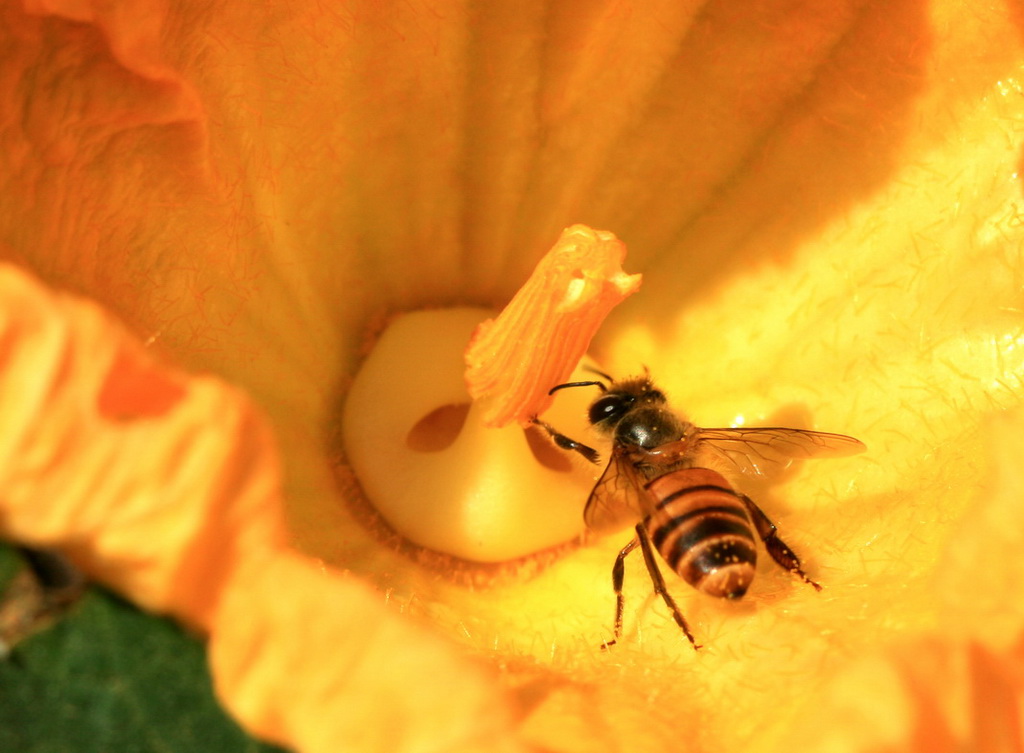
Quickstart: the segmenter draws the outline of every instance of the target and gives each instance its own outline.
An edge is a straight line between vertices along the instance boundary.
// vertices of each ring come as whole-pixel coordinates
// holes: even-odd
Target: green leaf
[[[0,661],[0,750],[27,753],[129,753],[221,752],[270,753],[281,749],[250,739],[221,709],[214,698],[203,645],[172,622],[148,615],[104,590],[93,588],[53,627],[18,644],[7,661]],[[0,546],[0,585],[9,579],[17,559],[9,549]]]
[[[22,566],[22,562],[13,548],[6,546],[0,545],[0,594],[6,588],[10,581]]]

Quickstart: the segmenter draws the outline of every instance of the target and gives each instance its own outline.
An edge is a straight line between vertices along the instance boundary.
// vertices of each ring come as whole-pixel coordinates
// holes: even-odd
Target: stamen
[[[540,262],[531,276],[497,318],[485,321],[477,329],[465,354],[467,387],[474,401],[482,407],[482,420],[486,426],[499,427],[514,421],[525,427],[532,417],[545,411],[554,401],[547,393],[552,386],[566,381],[588,348],[592,338],[611,309],[639,288],[641,275],[626,275],[620,266],[627,248],[611,232],[593,230],[583,225],[574,225],[564,231],[556,244]]]
[[[639,275],[625,276],[620,266],[625,247],[610,234],[575,225],[567,230],[505,310],[493,320],[491,311],[470,308],[424,311],[397,316],[379,338],[350,387],[342,423],[346,455],[372,507],[390,527],[414,544],[476,562],[499,562],[520,558],[571,541],[583,532],[582,510],[600,468],[553,447],[547,435],[538,436],[528,420],[552,402],[546,392],[558,382],[593,377],[576,368],[599,324],[611,308],[639,286]],[[545,417],[564,431],[589,443],[594,440],[586,420],[590,391],[566,390]]]

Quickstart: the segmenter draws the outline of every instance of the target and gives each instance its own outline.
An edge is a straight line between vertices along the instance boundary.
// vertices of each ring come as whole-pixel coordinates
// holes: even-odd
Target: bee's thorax
[[[617,443],[651,450],[668,443],[677,441],[683,438],[686,426],[674,413],[667,409],[659,407],[645,407],[630,411],[615,425],[614,438]]]

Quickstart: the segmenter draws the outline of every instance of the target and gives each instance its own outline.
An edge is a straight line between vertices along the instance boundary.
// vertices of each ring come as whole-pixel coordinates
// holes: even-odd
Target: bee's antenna
[[[615,382],[612,376],[589,365],[583,366],[583,370],[596,374],[602,377],[609,382]]]
[[[599,387],[602,392],[606,392],[607,388],[605,384],[599,381],[581,381],[577,382],[565,383],[554,386],[549,390],[548,394],[551,395],[562,389],[574,387],[595,386]]]

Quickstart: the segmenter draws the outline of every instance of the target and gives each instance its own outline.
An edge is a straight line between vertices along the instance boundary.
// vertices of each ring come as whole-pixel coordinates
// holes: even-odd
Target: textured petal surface
[[[695,749],[780,750],[827,727],[842,751],[935,740],[997,739],[1019,693],[1014,563],[996,555],[1019,528],[1004,500],[1019,499],[1018,480],[1000,458],[1000,412],[1020,408],[1020,73],[1019,6],[949,2],[707,2],[228,4],[50,2],[0,7],[0,249],[54,285],[88,293],[182,366],[207,368],[246,388],[271,418],[283,451],[285,511],[296,546],[389,595],[386,635],[422,637],[429,672],[506,690],[524,737],[549,750]],[[649,594],[641,568],[627,575],[627,637],[614,653],[599,651],[611,612],[607,570],[621,542],[609,540],[570,554],[532,578],[456,567],[438,570],[381,546],[345,508],[358,485],[329,467],[338,405],[371,323],[393,310],[452,303],[504,304],[560,230],[576,221],[612,230],[630,246],[630,269],[645,273],[644,292],[619,308],[596,343],[605,367],[633,373],[644,363],[698,423],[800,422],[861,437],[872,454],[800,468],[783,489],[751,489],[826,588],[819,597],[766,567],[745,605],[723,606],[680,595],[687,617],[712,649],[695,657]],[[86,314],[66,317],[62,295],[16,293],[4,394],[4,535],[35,543],[62,541],[89,569],[145,605],[212,629],[226,702],[255,729],[314,748],[337,740],[318,701],[283,711],[290,698],[266,691],[294,638],[271,639],[284,618],[254,610],[237,643],[269,654],[248,673],[217,635],[215,615],[245,613],[243,594],[212,584],[261,584],[248,557],[271,557],[282,534],[269,487],[275,462],[248,410],[210,384],[152,367],[142,351]],[[510,713],[471,708],[479,730],[431,726],[438,742],[475,741]],[[328,676],[309,677],[308,697],[346,704]],[[367,625],[384,625],[365,590],[346,581]],[[124,499],[166,500],[177,482],[188,509],[126,505]],[[334,575],[295,588],[295,602],[313,606]],[[465,649],[451,654],[410,626],[416,620]],[[400,653],[374,687],[392,692],[404,670]],[[267,572],[310,573],[310,562],[287,557]],[[885,711],[892,720],[870,740],[861,721]],[[148,445],[140,468],[116,448]],[[467,667],[466,653],[498,669],[494,676]],[[248,501],[224,502],[223,489],[250,489]],[[943,682],[960,705],[947,719]],[[195,464],[167,466],[170,451]],[[410,691],[408,719],[421,718]]]

